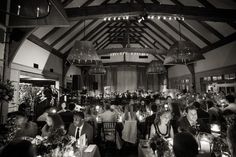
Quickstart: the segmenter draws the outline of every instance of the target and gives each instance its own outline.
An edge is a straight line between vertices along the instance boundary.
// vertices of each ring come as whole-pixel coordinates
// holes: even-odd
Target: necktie
[[[79,132],[80,128],[79,127],[77,128],[76,139],[80,138],[79,137]]]

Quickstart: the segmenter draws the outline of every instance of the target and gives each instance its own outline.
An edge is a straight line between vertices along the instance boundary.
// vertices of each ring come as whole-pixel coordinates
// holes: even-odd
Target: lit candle
[[[221,130],[220,126],[217,124],[211,124],[211,131],[216,132],[218,132],[218,134]]]
[[[64,99],[64,101],[67,102],[67,96],[65,94]]]

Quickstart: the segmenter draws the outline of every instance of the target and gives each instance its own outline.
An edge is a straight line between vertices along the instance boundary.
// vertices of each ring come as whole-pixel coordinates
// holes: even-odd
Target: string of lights
[[[144,15],[133,16],[135,15],[131,15],[117,16],[113,16],[105,17],[104,16],[103,21],[117,21],[132,20],[136,20],[140,23],[145,20],[149,19],[150,20],[170,20],[168,21],[174,20],[183,21],[185,20],[184,16],[180,15],[152,15],[142,14]]]

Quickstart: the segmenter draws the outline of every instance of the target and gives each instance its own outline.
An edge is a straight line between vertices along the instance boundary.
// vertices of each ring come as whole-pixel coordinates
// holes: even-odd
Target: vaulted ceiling
[[[92,41],[96,49],[100,50],[112,48],[120,48],[129,46],[136,48],[150,48],[156,50],[156,54],[152,54],[161,60],[164,60],[165,54],[170,47],[172,45],[180,39],[191,42],[195,45],[200,48],[201,52],[203,53],[233,41],[236,40],[236,0],[150,0],[62,0],[62,4],[70,22],[70,27],[40,27],[34,30],[32,34],[27,39],[45,48],[62,58],[65,58],[76,40],[87,40]],[[142,15],[148,15],[180,15],[184,17],[184,20],[180,20],[146,19],[141,22],[138,22],[138,18]],[[104,17],[124,16],[128,16],[132,17],[128,20],[104,20]]]

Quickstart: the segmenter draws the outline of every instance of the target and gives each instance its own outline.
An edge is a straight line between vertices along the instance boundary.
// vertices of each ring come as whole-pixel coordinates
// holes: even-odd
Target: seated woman
[[[42,130],[42,137],[49,137],[51,134],[59,129],[63,130],[64,132],[64,124],[61,118],[58,114],[48,114],[48,116],[46,118],[46,123],[42,129],[41,132]]]
[[[156,118],[154,122],[154,124],[152,124],[150,134],[150,138],[151,138],[156,135],[167,139],[168,138],[173,138],[174,136],[173,129],[171,125],[170,126],[170,121],[172,117],[171,112],[171,110],[167,107],[163,106],[162,105],[158,111],[157,110]]]
[[[66,108],[67,107],[66,102],[63,102],[61,105],[61,109],[56,113],[66,112],[67,111]]]
[[[124,125],[124,127],[122,131],[122,139],[127,142],[135,144],[137,141],[137,118],[135,112],[133,110],[133,105],[126,105],[125,107],[125,111],[123,112],[125,112],[122,119],[123,119]]]

